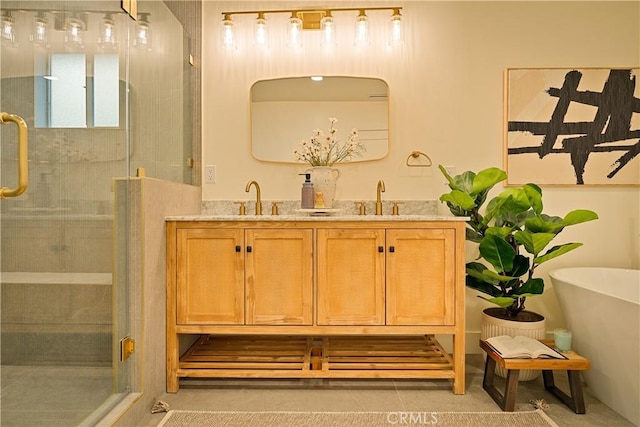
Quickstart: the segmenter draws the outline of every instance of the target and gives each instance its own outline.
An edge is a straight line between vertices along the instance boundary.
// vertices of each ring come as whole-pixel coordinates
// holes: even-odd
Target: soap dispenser
[[[311,181],[311,173],[299,174],[301,175],[305,175],[305,180],[302,186],[301,195],[301,209],[314,209],[314,189],[313,185]]]

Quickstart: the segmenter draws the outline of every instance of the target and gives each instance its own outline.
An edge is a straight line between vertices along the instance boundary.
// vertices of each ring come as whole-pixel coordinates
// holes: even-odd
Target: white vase
[[[546,323],[544,317],[536,313],[531,313],[535,316],[537,316],[542,320],[530,321],[506,320],[491,315],[492,311],[497,311],[502,309],[494,307],[483,310],[481,322],[481,340],[492,337],[501,335],[516,336],[524,336],[536,339],[542,339],[546,338]],[[541,370],[520,370],[519,375],[519,381],[529,381],[539,377]],[[496,366],[496,373],[499,377],[506,378],[506,370],[500,366]]]
[[[311,173],[311,181],[312,181],[315,193],[322,192],[324,201],[325,208],[332,208],[334,200],[337,180],[340,175],[340,171],[335,168],[327,166],[315,166],[305,172]]]

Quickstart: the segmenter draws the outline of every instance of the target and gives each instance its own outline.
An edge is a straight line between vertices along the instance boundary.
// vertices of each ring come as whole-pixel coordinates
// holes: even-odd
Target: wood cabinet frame
[[[465,221],[456,219],[446,220],[347,220],[335,218],[276,220],[222,220],[193,218],[167,221],[167,392],[178,392],[180,378],[194,377],[333,378],[352,378],[377,377],[451,379],[454,394],[465,394],[465,298],[464,267]],[[180,303],[178,296],[178,279],[186,274],[179,266],[184,265],[178,236],[188,231],[207,234],[207,230],[224,230],[237,233],[279,231],[286,234],[291,230],[308,230],[311,245],[302,251],[297,261],[312,259],[312,270],[287,270],[286,265],[281,265],[282,271],[304,271],[303,276],[310,279],[310,300],[300,296],[312,314],[311,322],[282,318],[278,315],[264,316],[258,321],[247,322],[246,309],[256,302],[243,297],[245,320],[219,325],[206,319],[192,319],[187,322],[178,318]],[[375,242],[380,242],[380,235],[384,236],[381,249],[376,247],[374,257],[381,253],[383,261],[374,263],[378,275],[382,275],[382,287],[375,285],[375,292],[382,292],[382,305],[375,304],[376,321],[343,318],[335,322],[324,322],[318,311],[326,296],[319,295],[319,287],[324,287],[318,263],[326,242],[319,241],[328,235],[372,235],[371,230],[376,230]],[[261,369],[239,369],[236,364],[195,363],[185,357],[198,351],[192,348],[181,356],[180,335],[201,335],[202,345],[212,346],[212,337],[230,337],[226,345],[241,337],[267,348],[275,342],[300,345],[300,370],[285,370],[274,360],[271,365],[260,365]],[[377,362],[363,363],[374,368],[332,369],[339,364],[330,355],[363,347],[359,340],[365,340],[367,346],[384,345],[385,340],[412,348],[416,342],[424,342],[428,349],[441,355],[438,363],[423,363],[419,369],[376,369]],[[438,334],[453,336],[453,354],[446,354],[434,337]],[[430,295],[437,295],[437,302],[424,304],[432,313],[421,313],[421,303],[411,304],[411,299],[423,300]],[[408,263],[398,262],[405,248],[421,253],[406,256]],[[446,285],[434,286],[426,293],[423,288],[441,280],[446,281]],[[240,256],[246,258],[246,242],[242,242]],[[280,336],[280,340],[262,341],[262,337]],[[343,342],[345,337],[352,341],[353,345]]]

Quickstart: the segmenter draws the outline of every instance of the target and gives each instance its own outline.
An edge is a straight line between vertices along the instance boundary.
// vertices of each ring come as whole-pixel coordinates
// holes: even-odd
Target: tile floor
[[[467,355],[466,395],[456,395],[452,393],[449,381],[377,380],[203,380],[183,382],[180,391],[174,394],[164,394],[158,398],[168,403],[171,409],[225,411],[386,411],[392,412],[471,411],[500,411],[498,407],[482,388],[482,380],[484,363],[481,355]],[[528,400],[535,399],[545,399],[550,407],[544,411],[561,427],[633,427],[631,423],[593,397],[586,386],[584,391],[587,414],[581,415],[576,414],[545,390],[540,376],[536,380],[519,383],[516,411],[528,411],[533,409]],[[165,413],[149,414],[139,423],[140,427],[155,427],[164,418]],[[555,377],[557,386],[568,391],[566,377],[558,372]],[[503,382],[496,385],[502,390]]]
[[[5,427],[69,427],[78,425],[112,394],[112,376],[110,367],[37,366],[21,366],[3,365],[0,370],[0,426]]]

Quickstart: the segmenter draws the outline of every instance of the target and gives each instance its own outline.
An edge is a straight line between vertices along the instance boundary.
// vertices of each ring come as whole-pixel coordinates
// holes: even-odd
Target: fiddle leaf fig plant
[[[524,310],[527,297],[543,294],[544,282],[542,278],[534,277],[535,270],[539,265],[580,247],[583,243],[567,243],[548,247],[558,234],[566,227],[598,219],[597,213],[589,210],[573,210],[563,217],[551,216],[543,213],[542,191],[539,186],[529,183],[517,188],[507,188],[485,204],[488,195],[495,185],[507,178],[506,171],[493,167],[476,172],[468,171],[452,177],[448,174],[443,166],[438,167],[447,180],[451,192],[440,195],[440,201],[445,203],[454,215],[467,217],[466,240],[478,243],[479,259],[466,264],[466,285],[488,296],[479,297],[504,308],[508,317],[515,317]]]

